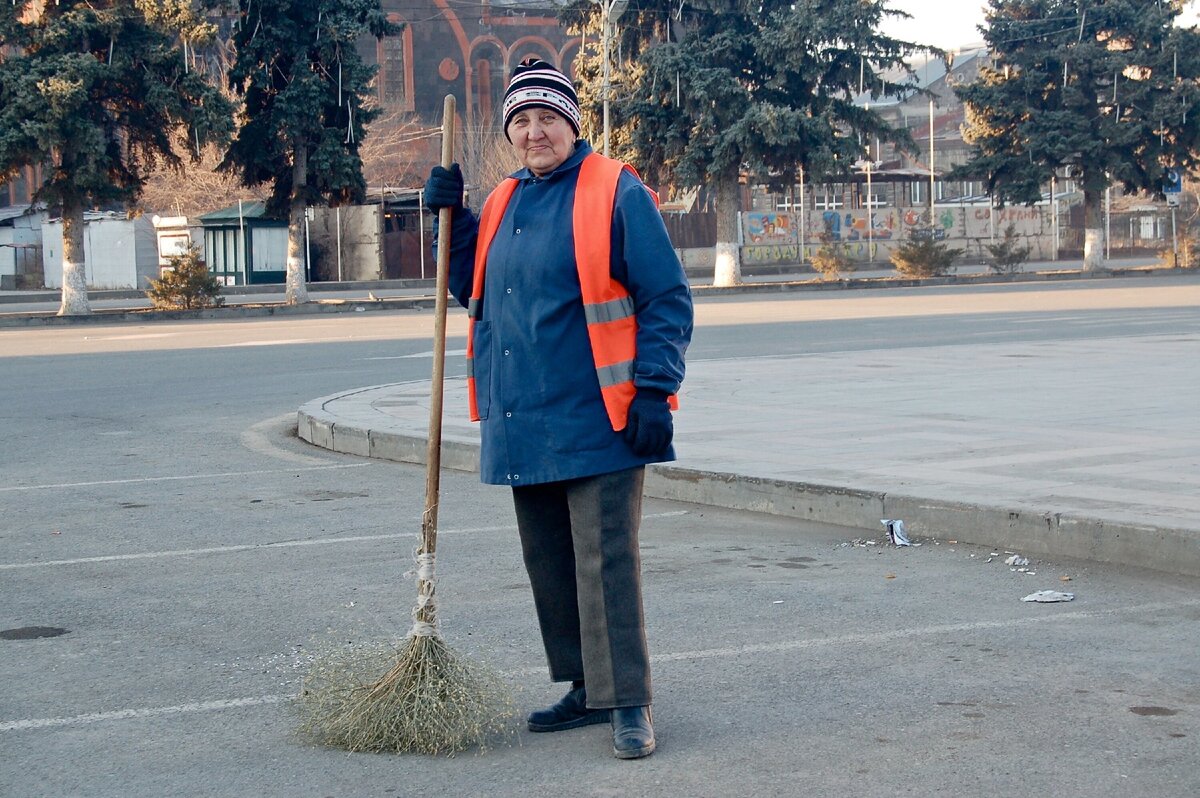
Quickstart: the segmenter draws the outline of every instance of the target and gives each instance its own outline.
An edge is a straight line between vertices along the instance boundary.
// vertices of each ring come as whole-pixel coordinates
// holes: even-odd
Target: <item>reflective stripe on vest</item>
[[[636,392],[633,380],[635,371],[637,326],[634,302],[625,287],[611,277],[611,225],[617,185],[622,171],[627,170],[637,177],[636,171],[627,164],[592,153],[581,162],[572,215],[575,255],[589,337],[598,380],[607,413],[614,430],[622,430],[626,425],[629,406]],[[469,314],[467,352],[469,409],[471,420],[479,420],[473,372],[473,331],[482,297],[487,253],[518,180],[509,177],[499,185],[486,200],[481,214],[472,292],[468,307]],[[675,397],[671,397],[671,406],[676,407]]]

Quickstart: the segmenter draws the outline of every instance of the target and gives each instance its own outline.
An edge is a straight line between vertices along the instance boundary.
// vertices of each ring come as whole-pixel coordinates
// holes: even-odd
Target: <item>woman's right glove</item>
[[[643,457],[650,457],[664,454],[672,442],[673,434],[673,423],[667,392],[649,388],[639,388],[629,408],[624,436],[636,455]]]
[[[463,207],[464,180],[458,163],[453,163],[449,169],[438,165],[433,167],[424,188],[424,203],[430,208],[436,211],[446,207],[455,210]]]

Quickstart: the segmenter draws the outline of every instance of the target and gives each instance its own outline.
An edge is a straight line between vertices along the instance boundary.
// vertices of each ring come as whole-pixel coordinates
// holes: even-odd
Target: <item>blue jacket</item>
[[[539,179],[525,168],[512,175],[520,181],[507,207],[488,255],[482,309],[475,328],[476,390],[481,416],[481,478],[485,483],[521,486],[595,475],[674,458],[673,448],[658,458],[638,457],[608,420],[595,373],[575,262],[571,217],[579,165],[592,148],[581,139],[574,154],[552,173]],[[612,224],[612,276],[625,286],[635,302],[638,325],[635,385],[676,393],[684,376],[684,356],[693,329],[691,297],[686,278],[649,191],[631,175],[623,174],[618,185]],[[471,292],[479,219],[467,208],[453,214],[449,290],[465,307]]]

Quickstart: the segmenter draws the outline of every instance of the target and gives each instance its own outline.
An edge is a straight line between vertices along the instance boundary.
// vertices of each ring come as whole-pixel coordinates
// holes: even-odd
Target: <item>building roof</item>
[[[910,64],[914,72],[914,82],[916,90],[929,90],[939,82],[945,80],[948,73],[946,61],[940,57],[924,56],[924,60],[915,57]],[[962,67],[977,59],[986,58],[989,54],[986,47],[972,46],[950,52],[951,64],[950,73],[960,72]],[[860,94],[854,100],[855,104],[879,107],[901,104],[912,98],[912,92],[897,95],[892,93],[873,99],[868,91]],[[899,69],[885,73],[890,80],[902,80],[905,76]]]
[[[283,221],[266,215],[265,203],[259,201],[246,201],[201,215],[197,218],[204,226],[221,226],[245,220]]]
[[[13,220],[32,213],[40,212],[45,210],[44,206],[27,204],[21,204],[0,208],[0,226],[11,225]]]

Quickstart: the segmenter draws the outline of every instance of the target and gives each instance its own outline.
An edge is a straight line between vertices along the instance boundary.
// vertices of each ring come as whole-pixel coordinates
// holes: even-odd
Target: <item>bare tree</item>
[[[426,126],[410,113],[392,112],[373,121],[368,125],[359,151],[363,166],[363,175],[368,187],[380,186],[393,187],[415,187],[423,184],[430,159],[437,159],[439,151],[441,128],[437,126]]]
[[[215,147],[211,146],[202,149],[199,160],[176,169],[164,164],[150,173],[138,205],[145,213],[153,214],[194,217],[204,213],[233,205],[239,200],[265,200],[268,191],[265,187],[245,188],[234,174],[216,170],[224,154]]]
[[[458,158],[468,185],[470,204],[478,211],[489,193],[506,177],[520,167],[520,161],[501,130],[494,127],[465,128],[462,133],[462,152]]]

